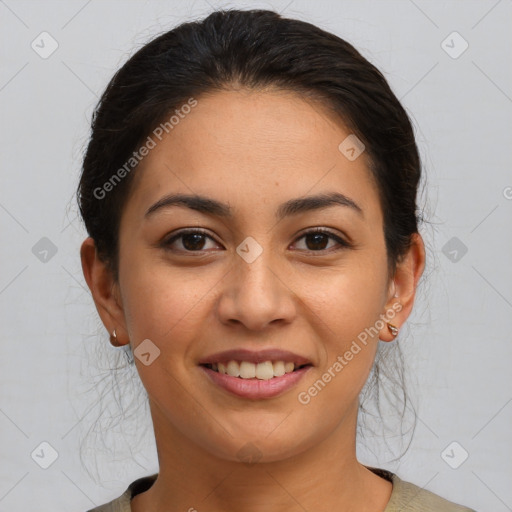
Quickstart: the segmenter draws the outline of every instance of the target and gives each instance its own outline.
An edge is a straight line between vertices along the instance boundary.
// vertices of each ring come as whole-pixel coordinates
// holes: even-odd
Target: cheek
[[[164,262],[145,257],[138,258],[134,251],[120,266],[120,281],[123,298],[123,304],[128,332],[133,348],[144,339],[151,339],[158,347],[171,351],[182,350],[193,332],[192,326],[198,322],[198,315],[201,309],[202,301],[212,287],[212,276],[197,270],[172,267]]]
[[[323,427],[326,431],[333,428],[358,401],[358,397],[368,377],[374,362],[378,344],[378,324],[381,304],[379,290],[375,288],[359,286],[357,291],[344,296],[339,294],[330,301],[323,300],[318,314],[324,315],[329,312],[325,319],[327,327],[323,332],[323,349],[320,365],[298,391],[297,400],[304,408],[308,415],[322,417]],[[340,280],[340,286],[344,280]]]
[[[317,289],[315,295],[310,297],[310,304],[314,304],[315,311],[325,322],[330,332],[329,338],[345,343],[354,338],[361,332],[375,324],[383,310],[386,298],[386,287],[387,277],[385,267],[368,258],[364,262],[362,257],[357,263],[335,271],[323,280],[323,286]]]
[[[317,387],[323,388],[323,384],[328,384],[330,392],[323,394],[325,400],[352,400],[359,392],[367,378],[374,361],[380,329],[384,326],[380,317],[383,312],[387,276],[385,267],[369,259],[364,262],[362,256],[359,263],[337,272],[323,280],[323,287],[318,289],[314,295],[310,295],[307,304],[322,321],[322,337],[323,353],[319,369],[321,382]]]

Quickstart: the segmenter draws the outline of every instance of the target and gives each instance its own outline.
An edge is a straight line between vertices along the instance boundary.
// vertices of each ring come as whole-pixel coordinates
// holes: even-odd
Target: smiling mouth
[[[281,377],[286,374],[292,373],[306,367],[313,366],[310,364],[297,365],[292,362],[276,361],[266,361],[258,363],[254,363],[247,361],[238,361],[232,360],[226,363],[214,363],[201,365],[215,372],[237,378],[244,379],[250,379],[269,380],[277,377]]]

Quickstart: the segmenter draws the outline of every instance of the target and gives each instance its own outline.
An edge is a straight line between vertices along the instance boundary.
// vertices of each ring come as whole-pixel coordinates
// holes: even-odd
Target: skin
[[[412,310],[417,284],[424,267],[425,253],[421,236],[414,234],[411,247],[392,276],[388,271],[381,205],[365,154],[350,162],[337,147],[351,132],[320,105],[292,93],[278,90],[250,91],[242,89],[218,92],[198,98],[198,104],[148,155],[137,170],[130,198],[123,211],[120,228],[119,281],[114,281],[105,264],[98,258],[92,238],[85,239],[81,249],[83,271],[102,321],[110,333],[116,328],[118,345],[130,343],[133,350],[147,338],[160,349],[160,356],[147,366],[135,357],[138,373],[148,393],[160,465],[159,477],[150,489],[132,499],[132,512],[203,510],[214,512],[233,510],[273,512],[351,510],[374,512],[385,510],[393,485],[357,462],[355,444],[358,397],[373,364],[378,342],[394,340],[386,326],[305,406],[296,397],[318,380],[364,329],[371,326],[394,305],[402,304],[392,323],[401,328]],[[273,347],[291,351],[308,358],[313,365],[296,387],[273,399],[251,400],[232,395],[211,383],[197,364],[201,357],[238,347],[256,350]],[[146,210],[165,195],[178,192],[204,195],[231,205],[233,218],[220,218],[178,206],[160,209],[145,219]],[[360,206],[362,214],[342,204],[292,215],[276,223],[274,215],[279,205],[290,199],[334,191],[343,193]],[[253,263],[247,263],[235,250],[248,235],[254,238],[264,251]],[[164,248],[163,241],[178,230],[193,227],[204,228],[212,239],[178,239]],[[347,249],[328,237],[316,242],[303,231],[316,227],[325,228],[353,244]],[[249,443],[257,447],[260,458],[256,464],[245,464],[236,453]]]

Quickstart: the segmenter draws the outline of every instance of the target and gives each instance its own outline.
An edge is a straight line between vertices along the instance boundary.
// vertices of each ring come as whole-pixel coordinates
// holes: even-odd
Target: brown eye
[[[214,239],[205,232],[201,230],[193,229],[195,230],[190,230],[182,231],[174,235],[170,238],[164,241],[163,245],[166,249],[187,252],[196,252],[205,250],[206,240],[208,239],[214,241]],[[181,239],[181,247],[176,248],[171,246],[177,241]]]
[[[328,247],[329,242],[333,241],[339,246],[337,250],[344,248],[350,247],[350,244],[337,235],[327,230],[321,229],[317,229],[306,232],[296,240],[305,239],[305,251],[317,252],[328,251],[333,247]]]

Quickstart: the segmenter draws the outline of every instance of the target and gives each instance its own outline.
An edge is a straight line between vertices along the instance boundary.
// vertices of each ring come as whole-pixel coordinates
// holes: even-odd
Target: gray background
[[[1,346],[0,369],[0,511],[84,511],[120,495],[132,480],[157,470],[156,452],[140,386],[130,373],[123,372],[122,406],[135,414],[117,425],[102,424],[112,454],[93,444],[82,450],[87,463],[93,466],[91,450],[97,452],[97,477],[93,479],[81,464],[79,445],[99,414],[97,392],[103,390],[108,404],[111,381],[107,368],[122,355],[109,348],[81,273],[78,250],[85,235],[73,198],[92,109],[112,74],[134,51],[153,36],[186,20],[201,17],[219,6],[270,7],[289,16],[304,19],[346,38],[382,71],[412,117],[427,177],[423,203],[430,223],[421,228],[429,247],[429,265],[414,314],[402,336],[411,378],[410,396],[417,398],[419,421],[410,449],[400,462],[387,462],[385,456],[360,447],[360,460],[397,472],[402,478],[480,511],[512,511],[512,392],[510,367],[512,351],[512,183],[510,143],[512,110],[512,69],[510,64],[512,1],[315,1],[253,2],[67,1],[57,2],[0,0],[0,107],[1,129],[0,218],[2,234],[0,276]],[[32,41],[49,51],[51,42],[44,30],[59,44],[56,52],[44,59],[32,48]],[[120,413],[114,404],[107,417]]]

